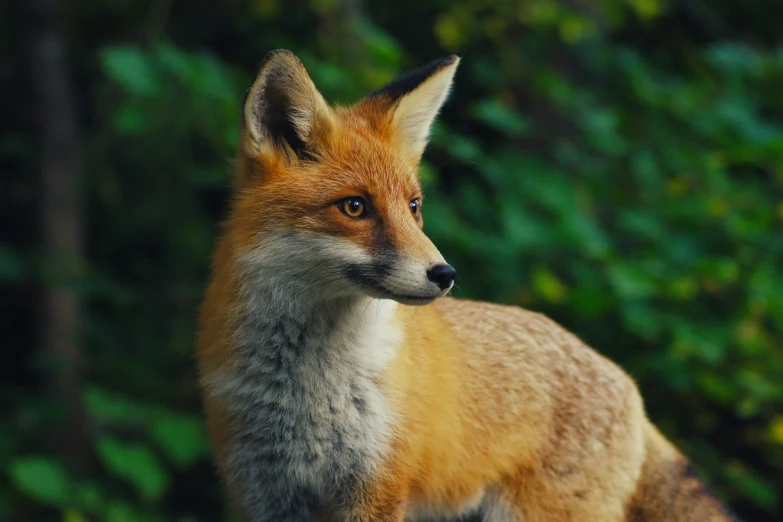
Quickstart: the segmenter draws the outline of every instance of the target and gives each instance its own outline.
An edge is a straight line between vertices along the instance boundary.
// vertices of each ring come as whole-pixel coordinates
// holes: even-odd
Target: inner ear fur
[[[417,161],[421,158],[429,138],[432,125],[447,97],[460,60],[455,54],[432,62],[395,80],[386,86],[368,96],[366,100],[375,103],[381,102],[392,127],[392,131],[399,146]]]
[[[244,123],[245,131],[255,153],[268,154],[284,154],[290,160],[297,158],[301,159],[317,147],[317,142],[333,125],[334,119],[332,111],[313,83],[301,61],[292,52],[280,49],[268,53],[262,62],[255,80],[247,93],[244,106]]]

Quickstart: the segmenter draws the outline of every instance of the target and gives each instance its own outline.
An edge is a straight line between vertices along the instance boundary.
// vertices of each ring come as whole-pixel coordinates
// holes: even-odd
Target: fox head
[[[423,231],[423,199],[417,169],[434,120],[448,94],[459,60],[456,55],[440,59],[395,81],[349,107],[330,107],[312,82],[301,61],[290,51],[278,50],[267,54],[244,101],[242,139],[236,183],[235,203],[230,230],[234,231],[236,249],[245,266],[282,292],[307,292],[324,298],[361,295],[415,305],[426,304],[449,292],[454,282],[455,273]]]

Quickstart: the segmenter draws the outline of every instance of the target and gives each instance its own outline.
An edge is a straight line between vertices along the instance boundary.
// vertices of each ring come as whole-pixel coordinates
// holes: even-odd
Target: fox
[[[199,320],[197,362],[206,423],[218,476],[243,522],[299,522],[310,521],[391,522],[472,517],[488,522],[737,522],[729,507],[711,493],[684,455],[648,419],[637,385],[622,369],[548,317],[522,308],[450,297],[457,273],[423,231],[423,196],[418,171],[433,124],[449,94],[460,59],[454,54],[407,73],[352,105],[328,105],[295,53],[277,49],[265,57],[244,100],[230,206],[216,243]]]

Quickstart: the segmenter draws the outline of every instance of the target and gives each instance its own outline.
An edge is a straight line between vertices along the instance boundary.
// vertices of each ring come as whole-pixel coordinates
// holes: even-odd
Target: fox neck
[[[298,356],[341,355],[383,363],[392,356],[401,332],[393,314],[398,305],[392,301],[353,296],[325,299],[302,292],[293,295],[278,287],[255,286],[248,294],[239,328],[235,332],[236,345],[247,357],[262,352],[289,351]]]
[[[295,284],[281,285],[273,281],[263,281],[247,285],[243,292],[245,298],[242,306],[240,326],[237,330],[237,345],[248,355],[261,351],[276,351],[284,348],[294,350],[298,353],[327,351],[335,353],[344,352],[363,352],[368,356],[387,350],[376,343],[398,336],[392,331],[400,329],[393,315],[398,305],[393,301],[373,299],[362,296],[342,296],[329,298]],[[284,347],[279,343],[281,334],[285,335],[288,344]]]
[[[360,259],[365,254],[352,244],[331,238],[298,232],[274,231],[261,240],[260,247],[237,257],[235,267],[239,275],[237,315],[239,319],[234,341],[244,356],[251,356],[259,352],[290,351],[302,356],[312,353],[353,354],[353,358],[386,363],[392,355],[402,333],[396,312],[398,303],[388,300],[372,299],[357,292],[343,277],[344,263],[334,261],[335,251],[351,260]]]
[[[241,275],[238,293],[237,321],[233,339],[239,358],[247,361],[285,353],[292,364],[303,363],[312,357],[320,357],[358,366],[373,373],[380,373],[393,357],[404,333],[397,313],[399,304],[390,300],[374,299],[355,293],[347,294],[338,287],[332,288],[327,285],[337,278],[335,269],[323,268],[320,260],[307,260],[307,247],[301,244],[301,238],[290,236],[283,240],[277,239],[261,251],[240,258],[237,267]]]

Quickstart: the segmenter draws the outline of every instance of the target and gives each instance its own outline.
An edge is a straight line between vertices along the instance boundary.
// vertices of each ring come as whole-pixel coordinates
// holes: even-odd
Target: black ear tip
[[[455,53],[446,57],[434,60],[422,67],[406,74],[400,77],[384,87],[370,94],[367,98],[370,99],[380,97],[385,97],[393,101],[409,93],[418,87],[425,81],[432,76],[447,67],[453,66],[461,59]]]
[[[419,70],[429,70],[433,73],[441,70],[444,68],[452,66],[457,64],[461,59],[458,55],[454,54],[441,58],[432,61]]]

